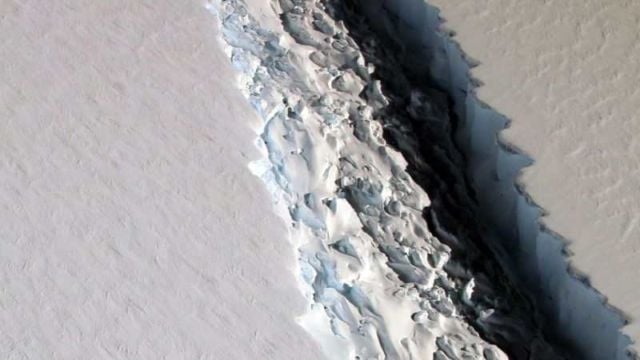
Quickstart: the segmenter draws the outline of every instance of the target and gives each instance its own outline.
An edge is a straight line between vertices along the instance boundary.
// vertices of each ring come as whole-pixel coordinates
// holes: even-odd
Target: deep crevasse
[[[456,142],[467,157],[466,171],[475,192],[482,219],[490,230],[489,243],[500,256],[503,266],[535,304],[542,327],[549,338],[568,349],[576,358],[597,360],[638,358],[629,348],[631,341],[623,332],[627,319],[619,312],[608,305],[605,297],[590,286],[587,278],[572,268],[566,247],[567,241],[544,226],[542,218],[544,211],[526,194],[524,185],[517,182],[521,170],[535,161],[512,145],[503,143],[498,136],[508,124],[508,119],[475,97],[475,88],[479,86],[472,77],[473,63],[442,26],[439,10],[424,0],[354,0],[360,11],[375,22],[377,32],[388,34],[402,43],[403,61],[400,67],[410,67],[417,78],[430,78],[446,91],[451,100],[451,106],[459,121],[458,127],[454,132]]]
[[[507,355],[490,341],[508,344],[511,358],[535,357],[549,359],[553,356],[530,322],[512,318],[510,298],[496,291],[495,280],[474,272],[465,262],[451,259],[452,250],[434,235],[454,237],[441,229],[430,229],[422,215],[431,204],[428,196],[405,171],[407,163],[402,155],[388,144],[383,135],[386,127],[400,134],[409,132],[404,123],[393,121],[393,116],[378,118],[393,101],[373,74],[377,69],[360,50],[365,46],[375,55],[377,45],[374,38],[356,43],[342,21],[334,21],[336,3],[322,1],[284,0],[271,4],[282,20],[282,29],[271,29],[257,22],[244,1],[215,1],[208,6],[220,19],[227,52],[240,74],[240,88],[264,121],[258,145],[264,149],[265,158],[250,165],[254,173],[262,178],[271,191],[281,216],[289,223],[292,242],[299,251],[300,281],[311,308],[299,321],[317,339],[332,358],[454,359],[459,358],[505,359]],[[421,92],[412,92],[413,117],[438,115]]]

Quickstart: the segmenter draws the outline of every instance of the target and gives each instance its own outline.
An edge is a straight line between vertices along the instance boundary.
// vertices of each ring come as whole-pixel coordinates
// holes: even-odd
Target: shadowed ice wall
[[[448,92],[459,121],[455,135],[458,145],[467,158],[467,174],[486,223],[492,231],[493,247],[503,263],[535,302],[547,335],[557,343],[586,359],[628,359],[630,355],[627,350],[631,340],[620,332],[626,321],[620,313],[607,305],[605,298],[590,286],[586,277],[579,275],[572,269],[567,257],[566,242],[561,236],[546,229],[540,220],[544,211],[529,198],[518,183],[518,175],[521,169],[532,164],[533,160],[515,148],[500,141],[498,133],[508,125],[508,119],[477,99],[474,94],[476,84],[470,74],[472,63],[449,36],[440,29],[441,21],[438,10],[421,0],[367,0],[355,2],[380,30],[394,35],[405,47],[404,66],[422,76],[429,77]]]

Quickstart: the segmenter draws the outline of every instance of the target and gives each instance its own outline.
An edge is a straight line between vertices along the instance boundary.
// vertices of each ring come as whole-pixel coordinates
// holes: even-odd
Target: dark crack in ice
[[[218,0],[209,5],[220,20],[227,51],[240,75],[239,86],[265,123],[258,133],[265,158],[251,164],[252,171],[262,178],[273,195],[277,211],[290,224],[290,237],[299,254],[298,263],[302,288],[309,302],[309,309],[299,322],[319,341],[330,358],[361,359],[564,359],[564,349],[550,345],[541,332],[535,309],[496,260],[495,250],[488,246],[487,233],[477,216],[479,209],[464,173],[465,159],[453,140],[457,124],[448,94],[429,79],[412,73],[403,63],[403,44],[374,30],[355,2],[332,0],[281,0],[270,3],[280,25],[273,27],[258,22],[242,0]]]

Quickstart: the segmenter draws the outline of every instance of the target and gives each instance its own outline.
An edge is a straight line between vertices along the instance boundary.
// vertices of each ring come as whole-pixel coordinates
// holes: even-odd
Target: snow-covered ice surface
[[[273,214],[270,196],[245,165],[258,157],[249,125],[259,119],[233,84],[233,71],[216,41],[216,28],[201,1],[144,1],[112,0],[19,1],[0,1],[0,114],[0,359],[320,359],[320,349],[293,319],[305,309],[293,273],[295,258],[281,220]]]

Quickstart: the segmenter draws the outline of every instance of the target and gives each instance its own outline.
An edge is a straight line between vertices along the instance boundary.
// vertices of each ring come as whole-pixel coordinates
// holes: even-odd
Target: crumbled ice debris
[[[464,286],[462,294],[462,301],[466,304],[470,306],[474,306],[473,305],[471,298],[475,287],[475,283],[474,279],[472,279]]]

